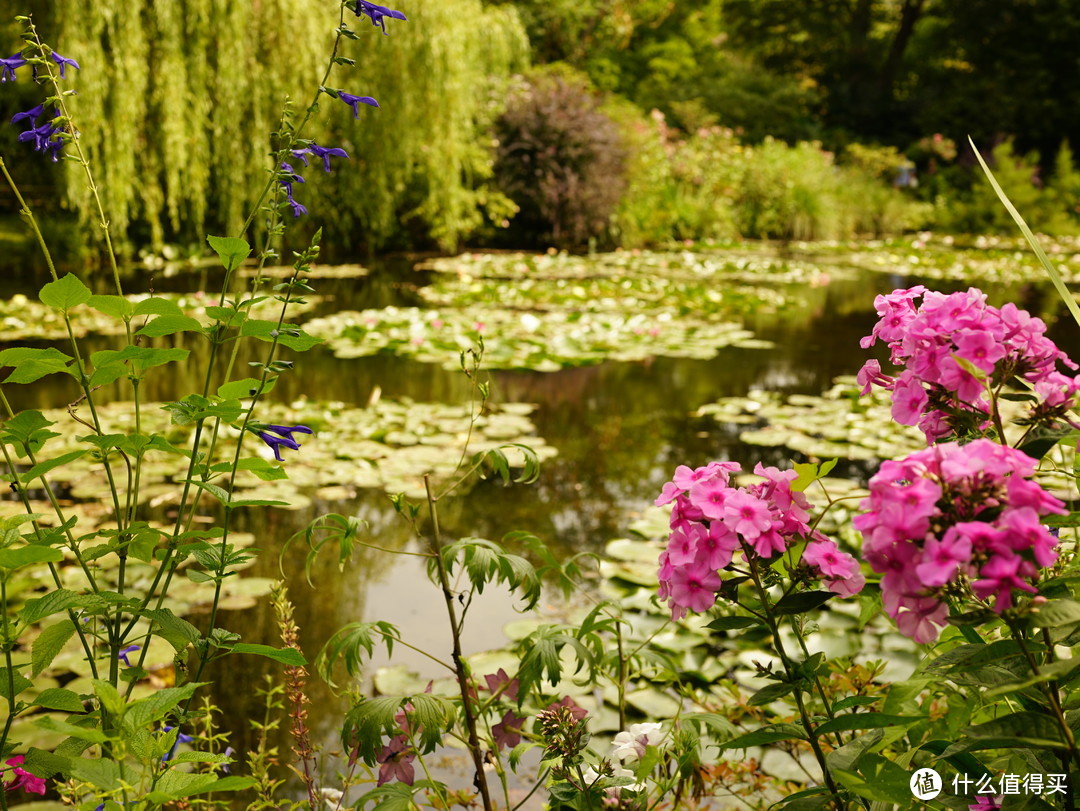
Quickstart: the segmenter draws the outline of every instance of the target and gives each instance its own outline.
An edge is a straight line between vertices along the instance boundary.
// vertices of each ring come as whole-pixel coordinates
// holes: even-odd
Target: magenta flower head
[[[1045,514],[1066,512],[1063,503],[1031,480],[1037,462],[1022,452],[984,438],[966,444],[942,443],[915,453],[900,461],[886,461],[870,482],[870,496],[859,505],[865,511],[852,522],[864,537],[863,557],[880,575],[884,609],[897,623],[901,632],[923,644],[935,640],[950,613],[947,597],[967,589],[999,614],[1013,605],[1016,592],[1035,593],[1040,571],[1057,561],[1056,539],[1039,519]]]
[[[61,78],[66,78],[66,69],[69,65],[76,69],[80,69],[79,64],[73,59],[62,56],[54,51],[51,54],[51,58],[58,64]]]
[[[358,108],[359,104],[365,104],[377,108],[380,106],[374,98],[366,96],[358,96],[338,90],[337,97],[352,108],[354,113],[354,118],[358,118],[359,113]]]
[[[804,571],[823,582],[827,589],[844,596],[853,596],[865,583],[857,562],[818,532],[810,533],[808,503],[803,493],[790,489],[797,472],[758,464],[753,471],[762,481],[745,487],[731,486],[730,475],[739,472],[741,466],[732,462],[714,462],[696,469],[680,465],[655,502],[658,506],[672,504],[668,545],[659,558],[659,599],[669,601],[673,620],[685,616],[688,611],[703,613],[713,606],[724,581],[719,572],[731,568],[736,554],[771,561],[797,541],[813,538],[804,557]]]
[[[358,17],[362,17],[366,15],[371,21],[373,25],[380,27],[383,31],[384,35],[388,33],[385,28],[385,18],[389,18],[407,21],[406,17],[402,12],[369,2],[366,0],[356,0],[356,13]]]
[[[251,428],[273,451],[277,461],[284,461],[280,451],[284,447],[294,450],[300,450],[300,443],[293,439],[293,433],[313,434],[313,430],[303,425],[290,426],[266,425],[259,424]]]
[[[928,442],[986,432],[990,424],[990,404],[985,397],[987,390],[1019,377],[1035,388],[1036,399],[1028,416],[1029,424],[1048,424],[1069,419],[1066,415],[1080,392],[1080,380],[1057,372],[1057,363],[1076,368],[1045,334],[1045,323],[1008,303],[999,309],[986,304],[986,295],[975,288],[947,295],[919,286],[875,298],[875,309],[880,317],[871,334],[860,341],[865,349],[881,340],[889,345],[891,362],[903,369],[896,377],[883,373],[877,360],[867,361],[857,378],[865,395],[874,385],[892,392],[894,420],[902,424],[919,426]]]
[[[14,81],[16,77],[15,71],[19,68],[27,64],[21,53],[17,53],[7,58],[0,58],[0,82]]]
[[[30,773],[20,768],[25,759],[21,754],[4,761],[12,770],[12,778],[5,786],[6,791],[22,790],[29,793],[44,794],[46,790],[45,780]]]

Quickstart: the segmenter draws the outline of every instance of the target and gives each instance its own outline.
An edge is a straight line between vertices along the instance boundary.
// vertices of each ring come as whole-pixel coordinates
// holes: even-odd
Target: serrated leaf
[[[160,315],[183,316],[184,312],[177,303],[171,300],[158,297],[153,297],[137,302],[134,307],[134,316]]]
[[[788,683],[772,683],[758,690],[749,698],[747,703],[751,706],[762,706],[790,694],[794,689],[795,685]]]
[[[275,337],[271,333],[276,331],[278,343],[295,351],[306,351],[319,344],[321,340],[313,337],[304,332],[294,325],[283,324],[279,327],[276,321],[249,318],[242,326],[240,332],[241,336],[252,337],[264,341],[274,341]],[[291,332],[297,332],[299,335],[292,335]]]
[[[78,607],[82,607],[85,603],[85,598],[81,595],[66,589],[56,589],[39,598],[28,600],[19,613],[20,620],[28,624],[32,624],[54,614]]]
[[[755,617],[735,616],[728,616],[724,617],[719,617],[709,622],[705,627],[717,631],[723,631],[748,628],[755,626],[759,626],[763,624],[761,620]]]
[[[83,713],[85,709],[82,701],[74,691],[61,688],[47,688],[36,697],[33,704],[47,709],[59,710],[74,713]]]
[[[34,382],[45,376],[56,373],[64,373],[74,376],[75,372],[69,366],[75,359],[54,348],[36,349],[38,348],[16,347],[0,351],[0,367],[14,367],[13,371],[5,378],[4,383],[26,384]]]
[[[0,549],[0,569],[15,569],[38,563],[59,562],[63,560],[63,553],[58,549],[46,546],[33,545],[21,547]]]
[[[194,318],[183,315],[163,315],[157,317],[136,332],[136,335],[151,337],[159,337],[187,331],[202,332],[203,328],[202,324]]]
[[[217,254],[226,270],[231,273],[251,254],[251,246],[243,239],[232,237],[221,237],[208,235],[207,240],[210,246]]]
[[[90,290],[72,273],[67,273],[62,277],[43,286],[39,293],[39,300],[47,306],[66,311],[88,301],[92,295]]]
[[[81,450],[79,451],[73,451],[55,458],[40,462],[24,473],[20,474],[19,478],[22,483],[28,483],[35,479],[43,476],[54,469],[60,467],[85,455],[87,451]]]
[[[7,699],[9,705],[13,702],[15,697],[25,690],[33,686],[33,682],[22,675],[17,668],[12,670],[9,678],[9,670],[5,667],[0,667],[0,697]],[[9,682],[13,682],[14,688],[14,696],[9,693]]]
[[[222,384],[219,388],[217,393],[220,398],[227,400],[238,400],[250,397],[253,390],[257,390],[261,383],[260,379],[250,377]],[[276,378],[269,378],[261,390],[264,395],[272,391],[276,382]]]
[[[134,313],[134,307],[132,303],[122,296],[116,295],[91,295],[86,303],[91,307],[108,316],[118,319],[130,318]]]
[[[776,724],[737,737],[719,744],[721,751],[731,749],[744,749],[781,741],[792,740],[806,740],[805,733],[799,728],[792,724]]]
[[[35,677],[48,667],[75,633],[76,628],[69,618],[45,628],[32,644],[31,660],[32,664],[32,675]]]

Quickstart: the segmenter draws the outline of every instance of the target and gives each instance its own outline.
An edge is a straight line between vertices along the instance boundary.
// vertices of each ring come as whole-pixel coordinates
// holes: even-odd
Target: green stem
[[[1071,755],[1078,768],[1080,768],[1080,754],[1072,730],[1065,717],[1057,690],[1056,679],[1049,682],[1040,682],[1043,691],[1049,701],[1050,707],[1064,736]],[[1037,678],[1041,675],[1039,666],[1028,646],[1022,629],[1009,620],[1005,620],[1026,660],[1033,675]]]
[[[451,628],[453,644],[452,658],[460,692],[468,737],[469,748],[476,773],[476,783],[479,790],[485,811],[494,811],[484,768],[484,761],[476,729],[476,723],[467,678],[466,668],[462,655],[461,643],[456,612],[453,605],[454,597],[450,587],[448,574],[442,556],[442,541],[436,506],[437,500],[432,491],[429,474],[424,474],[424,481],[432,527],[432,550],[435,555],[435,562]]]
[[[789,681],[793,686],[793,693],[803,727],[806,732],[812,750],[822,772],[823,778],[838,811],[845,811],[845,806],[827,764],[815,729],[810,720],[801,689],[796,679],[794,664],[787,654],[782,641],[780,630],[772,613],[768,595],[761,580],[755,552],[743,542],[744,553],[750,565],[751,577],[761,601],[763,613],[773,638],[774,646],[780,658]]]

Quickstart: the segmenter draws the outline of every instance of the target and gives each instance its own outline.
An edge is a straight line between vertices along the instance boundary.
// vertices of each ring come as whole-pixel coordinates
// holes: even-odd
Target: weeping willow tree
[[[78,59],[82,68],[70,83],[79,93],[74,110],[83,146],[91,156],[114,230],[137,245],[196,240],[206,231],[235,233],[266,179],[271,132],[276,128],[286,98],[302,111],[321,77],[338,20],[334,2],[318,0],[36,0],[30,4],[37,23],[57,50]],[[308,134],[322,145],[343,146],[354,160],[341,163],[332,181],[317,181],[323,170],[314,163],[299,194],[315,218],[330,225],[330,233],[349,236],[348,247],[378,247],[399,236],[404,226],[415,236],[450,246],[475,226],[497,197],[485,189],[492,158],[487,127],[497,107],[499,81],[523,66],[529,45],[513,10],[484,7],[480,0],[399,0],[410,22],[393,24],[389,37],[346,11],[346,21],[360,37],[346,42],[344,54],[356,60],[356,68],[337,66],[326,84],[380,99],[382,110],[363,108],[357,121],[348,106],[324,96]],[[87,193],[82,175],[68,171],[65,191],[72,205],[86,211]]]

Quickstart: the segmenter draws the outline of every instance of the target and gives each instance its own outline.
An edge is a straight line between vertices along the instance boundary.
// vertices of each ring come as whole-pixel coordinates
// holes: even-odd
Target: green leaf
[[[955,747],[955,751],[967,751],[981,749],[1041,748],[1064,749],[1068,748],[1054,719],[1042,713],[1031,711],[1022,711],[1007,715],[989,722],[969,727],[964,732],[964,736],[967,740]],[[952,755],[954,747],[946,752]]]
[[[41,462],[33,466],[30,470],[20,474],[19,479],[22,483],[28,483],[35,479],[43,476],[55,468],[60,467],[85,455],[87,451],[82,450],[78,451],[73,451],[55,458]]]
[[[0,549],[0,569],[14,570],[21,567],[38,563],[63,561],[63,553],[58,549],[46,546],[32,545],[16,548],[10,548]]]
[[[11,673],[11,677],[9,680],[9,670],[5,667],[0,667],[0,697],[7,699],[9,703],[13,702],[15,697],[25,690],[33,686],[33,682],[22,675],[16,667]],[[14,695],[9,694],[9,681],[12,681],[14,686]]]
[[[32,675],[35,677],[51,664],[74,634],[76,629],[74,623],[69,619],[65,619],[57,623],[49,626],[33,641],[31,654],[32,668]]]
[[[35,725],[42,729],[63,734],[92,743],[106,743],[110,737],[96,728],[80,726],[60,720],[50,715],[46,715],[35,721]],[[90,719],[92,723],[97,719]]]
[[[248,319],[242,326],[240,332],[241,336],[250,337],[269,342],[276,339],[271,333],[278,332],[277,339],[278,343],[295,351],[306,351],[319,344],[322,340],[312,337],[294,325],[283,324],[279,329],[277,321],[255,319]],[[293,332],[299,333],[296,335],[289,334]]]
[[[83,758],[72,759],[69,772],[70,776],[94,786],[104,791],[111,791],[120,788],[121,771],[120,767],[115,761],[104,759],[93,759]]]
[[[92,295],[87,300],[87,304],[100,312],[117,319],[130,319],[134,314],[134,308],[132,303],[122,296],[116,295]]]
[[[65,311],[88,301],[91,297],[91,291],[71,272],[56,280],[48,283],[42,287],[39,293],[39,300],[47,306]]]
[[[287,665],[301,667],[308,663],[299,650],[289,647],[278,649],[267,645],[248,643],[236,643],[230,650],[235,653],[247,653],[266,657]]]
[[[907,716],[891,715],[875,712],[868,712],[849,715],[841,715],[818,726],[816,730],[819,736],[838,731],[846,731],[868,729],[877,729],[895,726],[908,726],[918,722],[927,720],[927,716]]]
[[[249,457],[251,458],[241,459],[237,465],[237,470],[244,470],[252,472],[256,477],[263,481],[283,480],[288,479],[288,474],[284,467],[272,464],[267,460],[257,457]]]
[[[179,703],[188,699],[203,683],[191,682],[180,687],[160,689],[148,697],[134,702],[128,705],[124,717],[124,726],[132,730],[141,729],[164,719]]]
[[[56,424],[48,419],[38,410],[27,410],[20,413],[2,424],[3,441],[13,444],[19,443],[27,447],[36,454],[49,438],[59,436],[59,434],[44,429],[48,426]],[[26,456],[25,451],[20,451],[20,456]]]
[[[1052,263],[1041,246],[1030,228],[1000,186],[989,167],[969,136],[969,142],[978,161],[996,194],[1016,223],[1049,276],[1054,287],[1077,324],[1080,325],[1080,309],[1072,293],[1066,285],[1060,273]]]
[[[163,315],[155,318],[138,331],[136,335],[152,337],[158,337],[188,331],[202,332],[203,328],[202,324],[194,318],[184,315]]]
[[[85,709],[82,701],[76,693],[68,689],[56,688],[47,688],[38,695],[32,704],[48,709],[59,710],[74,713],[83,713]]]
[[[251,246],[242,239],[231,237],[220,237],[208,235],[207,240],[212,249],[218,254],[223,266],[230,273],[242,264],[242,263],[251,253]]]
[[[705,626],[711,630],[722,631],[741,629],[762,625],[762,621],[755,617],[737,616],[718,617]]]
[[[187,359],[190,350],[178,348],[161,348],[128,346],[121,350],[102,350],[92,354],[91,359],[94,369],[91,379],[92,385],[102,385],[128,375],[141,378],[147,369],[171,362],[181,362]]]
[[[56,589],[39,598],[28,600],[19,613],[20,620],[28,624],[32,624],[54,614],[83,606],[86,599],[81,595],[66,589]]]
[[[127,709],[127,701],[110,682],[102,679],[93,679],[92,681],[94,692],[99,699],[103,708],[118,719],[122,717]]]
[[[75,371],[68,366],[75,359],[54,348],[41,349],[22,347],[16,347],[0,351],[0,366],[6,367],[11,366],[13,370],[3,382],[7,383],[24,384],[32,383],[45,376],[56,373],[63,373],[75,376]]]
[[[732,749],[744,749],[781,741],[792,740],[806,740],[805,731],[793,724],[774,724],[721,743],[719,747],[721,751]]]
[[[832,592],[824,591],[809,591],[790,594],[782,598],[774,605],[773,610],[776,615],[790,615],[804,613],[819,608],[830,599],[835,596]]]
[[[1031,623],[1037,627],[1052,628],[1067,626],[1080,621],[1080,602],[1064,599],[1054,599],[1032,609]]]
[[[861,759],[858,773],[842,769],[834,769],[834,777],[845,787],[862,797],[878,802],[897,805],[902,808],[909,808],[912,797],[910,789],[910,773],[896,764],[874,753],[869,753]]]
[[[163,638],[179,652],[185,649],[190,644],[198,640],[201,635],[197,628],[189,622],[177,616],[169,609],[145,610],[144,615],[154,621],[158,626],[157,634]]]
[[[237,400],[250,397],[253,390],[257,390],[261,381],[256,378],[245,378],[240,380],[232,381],[221,385],[218,390],[218,396],[226,400]],[[272,390],[276,382],[276,378],[270,378],[263,387],[262,393],[266,394]]]
[[[778,699],[790,693],[794,690],[795,685],[790,683],[774,683],[766,686],[757,691],[749,698],[747,703],[751,706],[762,706]]]
[[[183,316],[184,313],[177,303],[171,300],[158,297],[152,297],[135,303],[134,312],[134,316],[156,315]]]

